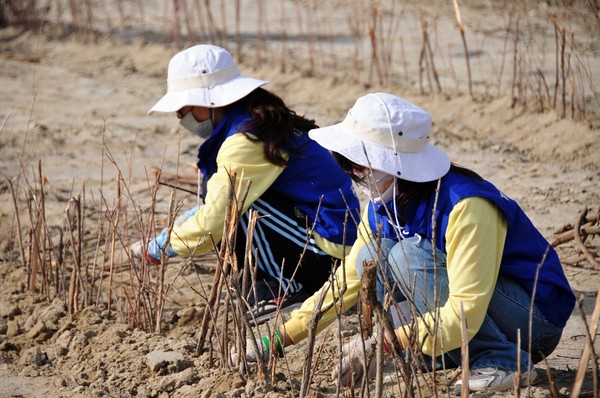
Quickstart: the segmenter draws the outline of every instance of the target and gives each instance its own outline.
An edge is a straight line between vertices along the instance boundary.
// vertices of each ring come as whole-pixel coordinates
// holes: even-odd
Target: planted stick
[[[461,300],[460,305],[461,329],[461,361],[462,379],[461,398],[468,398],[470,389],[469,388],[469,351],[468,344],[467,325],[467,321],[465,317],[463,304]]]
[[[23,241],[22,232],[22,228],[20,220],[18,203],[17,202],[17,193],[15,190],[13,183],[13,179],[7,177],[6,179],[10,190],[13,201],[17,226],[17,236],[19,245],[19,249],[21,254],[21,259],[22,265],[27,265],[27,260],[25,252],[25,247]]]
[[[517,330],[517,369],[516,374],[513,380],[514,394],[515,398],[520,398],[520,388],[521,384],[520,382],[522,373],[521,364],[521,348],[520,350],[521,344],[521,330],[519,327]]]
[[[453,4],[455,11],[457,23],[460,32],[465,54],[466,63],[467,69],[468,81],[469,95],[473,96],[472,80],[471,75],[471,70],[469,54],[466,38],[464,27],[461,16],[460,11],[457,0],[453,0]]]
[[[600,317],[600,291],[599,289],[596,295],[596,300],[594,310],[593,310],[588,331],[588,340],[581,355],[579,365],[569,398],[575,398],[579,397],[590,357],[593,352],[593,347],[597,328]],[[595,363],[591,365],[597,368],[597,364]]]

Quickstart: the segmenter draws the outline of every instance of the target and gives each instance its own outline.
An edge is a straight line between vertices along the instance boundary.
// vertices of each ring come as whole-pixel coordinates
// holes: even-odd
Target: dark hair
[[[297,131],[304,133],[311,129],[317,128],[315,121],[296,114],[293,110],[289,109],[280,97],[262,88],[257,88],[245,97],[235,103],[243,105],[253,119],[244,126],[246,130],[245,134],[251,139],[264,142],[264,155],[270,162],[278,166],[285,166],[287,162],[283,155],[282,150],[290,151],[293,147],[294,133]],[[254,134],[257,138],[249,137],[248,133]]]
[[[409,204],[416,201],[420,201],[430,196],[435,191],[437,184],[437,180],[425,182],[416,182],[405,180],[398,178],[397,181],[398,196],[396,202],[396,207],[400,218],[405,219],[404,212]],[[350,160],[334,151],[333,155],[340,167],[349,174],[353,181],[358,182],[359,178],[352,171],[365,169],[365,167],[354,163]],[[482,176],[471,170],[452,163],[449,171],[451,171],[468,175],[478,180],[482,180]]]

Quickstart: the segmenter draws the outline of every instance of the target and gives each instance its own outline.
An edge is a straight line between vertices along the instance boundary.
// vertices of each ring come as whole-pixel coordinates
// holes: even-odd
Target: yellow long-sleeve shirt
[[[191,256],[207,252],[213,249],[213,242],[220,242],[222,235],[228,194],[230,185],[229,174],[236,176],[235,187],[245,188],[247,183],[251,182],[248,194],[243,207],[243,212],[270,187],[283,171],[283,167],[277,166],[267,160],[264,155],[264,142],[251,140],[245,134],[234,134],[224,141],[217,155],[217,170],[207,182],[206,196],[203,204],[196,213],[180,226],[173,227],[169,242],[178,255]],[[343,246],[326,240],[321,237],[315,231],[314,236],[318,246],[327,253],[338,258],[342,258]]]
[[[409,325],[395,331],[404,347],[408,345],[411,333],[418,333],[417,340],[423,353],[430,355],[439,355],[442,346],[444,352],[460,347],[461,337],[460,303],[462,302],[465,316],[468,321],[468,339],[472,338],[480,328],[486,313],[498,275],[507,229],[507,223],[499,208],[484,198],[478,197],[461,199],[450,213],[446,235],[447,267],[449,283],[449,297],[447,302],[438,310],[438,334],[436,340],[428,331],[433,329],[435,313],[427,313],[417,320],[415,328],[412,332]],[[345,260],[345,266],[338,269],[336,273],[336,289],[325,286],[291,314],[291,318],[284,326],[286,332],[295,343],[307,336],[314,305],[322,294],[326,294],[323,307],[327,307],[339,293],[342,283],[342,276],[345,272],[346,290],[342,302],[342,312],[356,303],[360,286],[360,280],[356,272],[357,255],[362,247],[374,238],[368,225],[368,213],[365,208],[359,228],[358,238]],[[336,312],[333,308],[323,315],[318,326],[318,332],[333,322],[336,317]],[[434,351],[434,339],[437,343]]]

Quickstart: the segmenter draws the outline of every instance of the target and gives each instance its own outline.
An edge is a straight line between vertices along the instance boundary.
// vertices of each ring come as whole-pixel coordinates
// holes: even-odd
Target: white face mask
[[[375,203],[387,203],[395,197],[396,191],[396,178],[393,176],[382,171],[377,170],[373,170],[371,174],[367,176],[365,180],[361,181],[358,185],[365,194]],[[386,189],[382,191],[387,184],[389,184]]]
[[[179,120],[180,125],[195,135],[203,139],[207,139],[212,133],[214,129],[211,112],[211,118],[207,119],[206,121],[200,122],[196,120],[191,111]]]

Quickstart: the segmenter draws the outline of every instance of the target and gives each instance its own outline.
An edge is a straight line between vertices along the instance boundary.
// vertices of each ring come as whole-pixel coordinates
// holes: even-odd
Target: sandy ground
[[[53,40],[48,37],[6,29],[0,32],[0,153],[0,335],[0,397],[206,397],[297,396],[301,380],[305,351],[303,343],[289,350],[285,360],[279,363],[272,383],[259,382],[257,377],[243,378],[238,373],[209,363],[207,355],[195,356],[196,333],[205,302],[189,286],[210,283],[215,263],[213,254],[200,259],[201,266],[178,273],[183,264],[175,263],[167,272],[167,280],[176,280],[165,309],[165,331],[160,335],[129,328],[122,318],[109,317],[105,307],[88,307],[68,319],[64,302],[27,291],[26,276],[19,264],[14,209],[7,179],[19,175],[35,182],[40,160],[45,179],[45,200],[48,223],[52,226],[63,226],[68,198],[85,190],[90,209],[117,204],[115,175],[120,172],[128,183],[130,194],[141,208],[151,205],[147,179],[151,166],[160,164],[165,172],[188,171],[195,158],[195,139],[179,129],[172,115],[146,116],[146,111],[163,94],[167,60],[177,51],[156,45],[126,45],[108,41],[86,46],[71,39]],[[282,96],[297,112],[315,118],[320,126],[339,121],[358,96],[370,91],[388,91],[403,96],[433,113],[435,142],[449,153],[454,162],[472,168],[518,201],[550,242],[559,227],[575,223],[584,207],[596,213],[600,205],[600,131],[590,122],[562,119],[552,112],[541,114],[512,107],[508,96],[495,98],[438,95],[420,96],[414,88],[395,86],[369,88],[331,76],[309,78],[297,72],[281,73],[277,67],[252,68],[241,64],[243,72],[272,81],[267,87]],[[556,351],[548,359],[548,365],[561,395],[570,391],[586,339],[581,313],[575,309]],[[336,396],[336,387],[329,377],[336,357],[338,328],[347,336],[357,330],[356,315],[348,315],[340,325],[332,326],[316,340],[323,359],[313,366],[314,375],[310,396]],[[577,266],[563,266],[575,292],[582,298],[583,311],[589,320],[600,283],[600,274],[585,260]],[[165,368],[154,367],[146,355],[154,351],[177,352],[183,357]],[[157,192],[158,218],[165,219],[170,190],[162,185]],[[529,392],[535,397],[551,396],[547,375]],[[572,258],[576,250],[572,242],[557,247],[562,259]],[[400,396],[395,379],[386,381],[386,396]],[[592,375],[589,369],[582,390],[592,397]],[[187,207],[193,205],[194,197],[177,193]],[[598,237],[588,242],[595,251],[599,248]],[[24,209],[28,200],[20,196],[20,209]],[[89,219],[99,221],[92,213]]]

